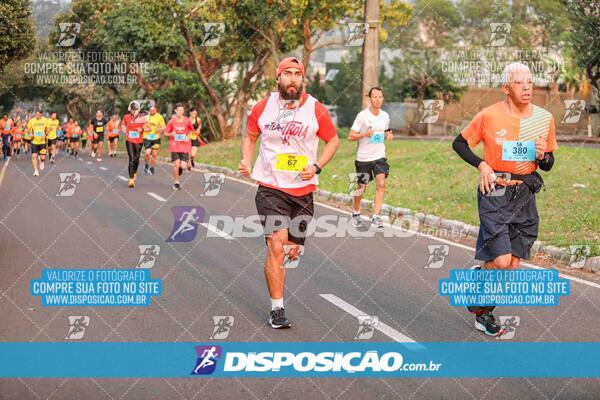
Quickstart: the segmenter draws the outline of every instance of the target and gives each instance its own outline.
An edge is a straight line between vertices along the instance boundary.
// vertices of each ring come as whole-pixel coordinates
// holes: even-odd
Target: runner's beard
[[[303,90],[303,84],[300,84],[299,88],[294,85],[290,84],[284,87],[282,83],[278,83],[278,87],[281,99],[286,100],[299,100],[302,92]],[[287,92],[290,87],[294,87],[296,89],[295,93],[291,94]]]

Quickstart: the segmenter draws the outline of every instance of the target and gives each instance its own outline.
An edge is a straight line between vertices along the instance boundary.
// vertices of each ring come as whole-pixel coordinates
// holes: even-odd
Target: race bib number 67
[[[535,161],[535,141],[508,141],[504,140],[502,147],[502,161]]]
[[[301,172],[308,164],[308,156],[299,155],[291,154],[277,154],[276,161],[275,170],[282,172]]]

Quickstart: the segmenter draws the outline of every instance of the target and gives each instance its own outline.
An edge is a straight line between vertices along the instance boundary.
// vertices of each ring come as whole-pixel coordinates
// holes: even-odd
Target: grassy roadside
[[[426,140],[397,140],[386,143],[386,154],[391,167],[390,177],[387,181],[385,203],[473,224],[478,224],[476,199],[475,194],[478,176],[477,171],[463,162],[453,151],[448,141]],[[539,239],[546,243],[564,247],[575,244],[587,244],[591,246],[593,255],[600,255],[600,214],[598,205],[600,198],[600,149],[578,147],[571,148],[563,146],[555,153],[557,162],[551,172],[542,172],[547,189],[536,196],[541,221]],[[354,172],[356,144],[341,138],[341,144],[334,158],[321,174],[320,188],[336,192],[346,192],[348,188],[348,173]],[[239,158],[240,139],[210,144],[200,149],[196,160],[200,162],[236,169]],[[164,141],[160,154],[169,157],[168,145]],[[365,198],[373,199],[374,188],[371,184]],[[574,183],[585,184],[586,188],[573,188]],[[345,136],[346,131],[340,130],[340,136]],[[481,146],[476,150],[481,154]]]

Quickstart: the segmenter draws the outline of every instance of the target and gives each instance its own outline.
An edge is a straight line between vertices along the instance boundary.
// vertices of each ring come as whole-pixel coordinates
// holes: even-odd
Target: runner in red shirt
[[[143,128],[147,121],[148,114],[140,111],[140,104],[136,101],[132,101],[129,106],[129,114],[127,114],[123,117],[121,127],[126,136],[126,145],[129,161],[128,169],[129,173],[129,187],[132,188],[135,186],[135,181],[139,164],[139,159],[141,154],[143,143]]]
[[[314,209],[312,193],[318,183],[317,176],[334,155],[339,143],[335,127],[326,108],[313,97],[303,92],[304,66],[298,59],[290,57],[280,62],[277,72],[278,91],[272,93],[254,106],[248,121],[248,131],[242,142],[242,158],[237,169],[245,176],[251,176],[260,184],[256,196],[256,208],[263,224],[268,250],[264,271],[271,300],[270,325],[274,329],[291,327],[291,323],[285,316],[283,300],[286,272],[285,261],[298,259],[305,241],[308,220],[312,217]],[[259,155],[251,173],[251,166],[256,142],[261,138]],[[320,139],[326,143],[319,157],[317,153]]]
[[[173,163],[173,174],[174,180],[173,189],[179,190],[181,187],[179,180],[180,175],[186,167],[189,157],[191,146],[191,140],[189,136],[194,132],[194,128],[190,119],[184,116],[185,108],[183,104],[177,104],[175,109],[176,115],[167,123],[165,130],[165,136],[170,137],[169,147],[171,154],[171,159]]]

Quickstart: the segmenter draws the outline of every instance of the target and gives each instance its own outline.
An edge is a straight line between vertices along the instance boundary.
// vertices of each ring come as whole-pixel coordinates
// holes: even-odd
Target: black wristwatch
[[[312,164],[315,166],[316,170],[316,174],[320,174],[322,170],[317,163]]]

